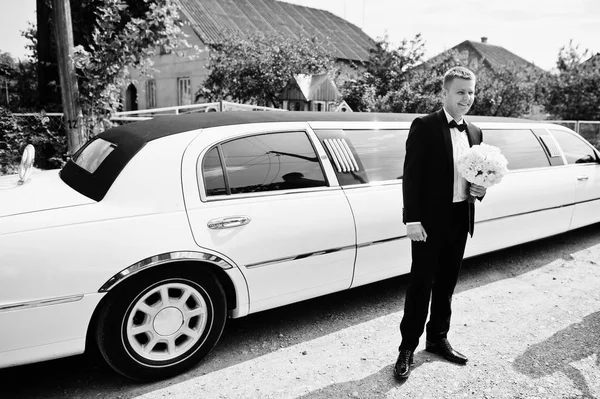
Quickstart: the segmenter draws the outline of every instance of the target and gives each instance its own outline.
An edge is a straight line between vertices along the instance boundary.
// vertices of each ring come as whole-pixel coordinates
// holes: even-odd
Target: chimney
[[[483,43],[487,43],[488,38],[486,37],[481,37],[481,42]]]

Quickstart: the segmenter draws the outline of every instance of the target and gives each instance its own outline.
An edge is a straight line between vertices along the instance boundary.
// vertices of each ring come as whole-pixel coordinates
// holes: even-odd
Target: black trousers
[[[424,330],[431,299],[431,308],[429,321],[427,325],[426,340],[434,342],[446,337],[450,327],[452,297],[454,292],[463,258],[469,228],[468,213],[468,203],[464,201],[452,205],[451,225],[439,230],[427,231],[428,236],[426,242],[418,241],[412,241],[412,262],[408,288],[405,300],[404,313],[400,326],[402,338],[400,349],[406,349],[414,351]]]

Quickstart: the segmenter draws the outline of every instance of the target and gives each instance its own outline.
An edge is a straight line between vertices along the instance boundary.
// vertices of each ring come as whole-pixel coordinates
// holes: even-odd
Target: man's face
[[[444,107],[452,116],[455,120],[459,120],[464,115],[468,112],[474,101],[475,85],[475,80],[470,80],[459,78],[454,78],[443,90]]]

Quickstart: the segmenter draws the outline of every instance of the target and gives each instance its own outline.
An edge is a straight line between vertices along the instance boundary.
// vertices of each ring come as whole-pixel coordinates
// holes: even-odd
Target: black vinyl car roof
[[[366,122],[410,122],[421,114],[375,113],[308,112],[258,111],[234,111],[232,112],[205,112],[181,115],[163,116],[157,116],[150,120],[118,126],[101,133],[84,145],[66,164],[60,174],[62,180],[77,191],[97,201],[102,200],[117,177],[126,165],[148,142],[172,135],[195,130],[222,126],[259,123],[332,121],[343,122],[359,121]],[[99,138],[114,144],[114,149],[92,174],[73,162],[90,143]],[[469,116],[466,118],[472,122],[529,122],[526,120],[512,118]]]
[[[113,128],[101,133],[101,135],[111,136],[124,134],[136,136],[146,142],[163,137],[192,130],[230,125],[254,123],[288,122],[346,121],[383,122],[410,122],[420,114],[385,113],[339,112],[300,112],[266,111],[234,111],[230,112],[205,112],[181,115],[157,116],[150,120],[128,124]],[[480,116],[467,115],[466,119],[472,122],[531,122],[528,120],[513,118]]]

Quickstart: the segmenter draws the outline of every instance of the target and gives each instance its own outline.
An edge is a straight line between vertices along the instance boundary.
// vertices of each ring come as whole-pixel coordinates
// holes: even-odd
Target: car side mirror
[[[597,159],[596,159],[592,156],[588,154],[583,157],[576,160],[575,162],[576,164],[587,163],[592,163],[597,162]]]
[[[18,184],[20,185],[24,184],[29,178],[33,170],[33,166],[35,155],[35,149],[33,145],[29,144],[26,147],[23,152],[22,158],[18,170],[19,179]]]

